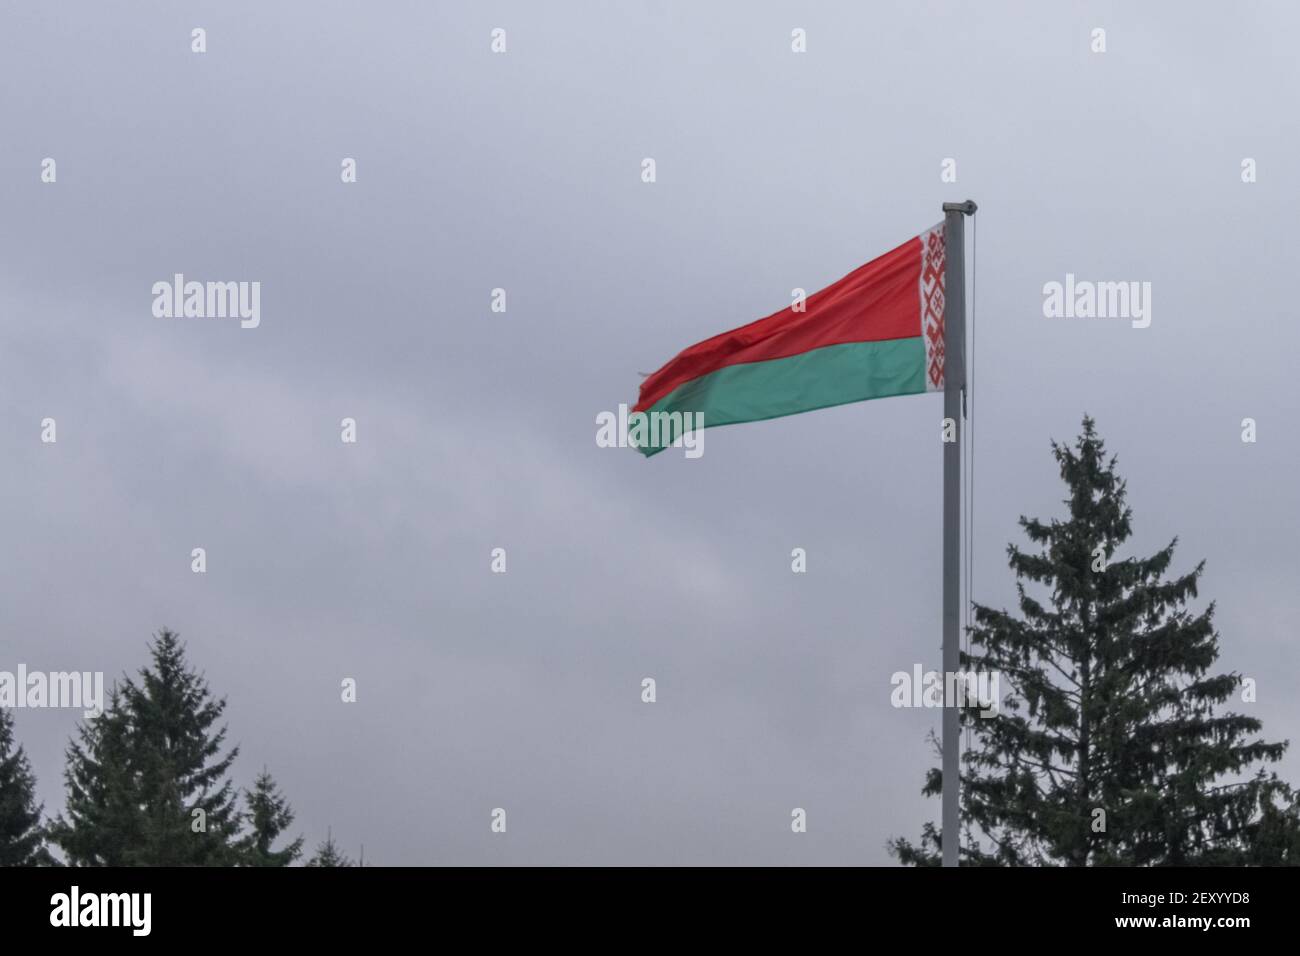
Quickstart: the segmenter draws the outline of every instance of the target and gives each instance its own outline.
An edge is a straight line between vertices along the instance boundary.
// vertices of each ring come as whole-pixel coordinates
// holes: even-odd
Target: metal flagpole
[[[965,327],[964,217],[975,213],[977,204],[970,200],[959,203],[944,203],[945,222],[944,373],[944,418],[952,423],[951,440],[945,442],[943,456],[943,644],[942,648],[944,701],[942,740],[942,866],[957,867],[959,856],[959,752],[960,740],[958,694],[947,693],[958,686],[953,677],[960,669],[960,621],[961,435],[964,391],[966,386]]]

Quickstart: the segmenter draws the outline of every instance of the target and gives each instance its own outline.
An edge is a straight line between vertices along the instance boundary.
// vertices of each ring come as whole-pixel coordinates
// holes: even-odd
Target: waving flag
[[[681,421],[701,420],[708,427],[762,420],[875,398],[944,390],[944,227],[942,223],[864,265],[829,286],[779,312],[688,347],[643,382],[634,410],[675,424],[651,431],[654,443],[637,446],[648,458],[669,445],[680,435]]]

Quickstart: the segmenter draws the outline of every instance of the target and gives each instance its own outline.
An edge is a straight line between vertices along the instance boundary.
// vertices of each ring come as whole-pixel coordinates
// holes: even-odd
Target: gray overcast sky
[[[634,400],[640,379],[686,345],[781,308],[793,287],[819,288],[939,220],[941,201],[975,198],[976,599],[1002,606],[1015,596],[1003,553],[1019,514],[1056,515],[1062,494],[1047,442],[1072,438],[1091,412],[1129,483],[1139,553],[1180,536],[1177,571],[1208,558],[1201,601],[1217,600],[1223,668],[1258,678],[1257,714],[1270,738],[1297,737],[1296,394],[1297,59],[1295,5],[846,3],[9,3],[0,30],[0,669],[134,671],[154,630],[174,627],[228,709],[241,786],[266,764],[289,795],[310,845],[327,832],[376,863],[887,863],[886,838],[915,835],[940,809],[919,794],[940,712],[890,707],[890,674],[940,664],[940,397],[895,398],[708,432],[700,460],[595,447],[595,414]],[[151,285],[179,271],[194,279],[261,281],[261,323],[153,318]],[[1065,277],[1152,282],[1152,324],[1043,317],[1041,286]],[[61,810],[63,752],[78,712],[22,710],[16,720],[49,813]],[[491,808],[507,808],[508,834],[489,833]],[[358,444],[339,442],[342,417],[358,420]],[[508,54],[489,52],[491,28],[507,29]],[[508,549],[508,573],[489,573],[493,547]],[[357,158],[358,183],[340,183],[341,158]],[[38,441],[42,418],[57,419],[58,444]],[[808,810],[808,834],[790,834],[794,806]],[[488,311],[493,287],[508,290],[508,313]],[[657,679],[658,703],[640,703],[641,678]],[[340,702],[341,678],[358,680],[358,703]],[[208,573],[190,573],[193,547],[207,548]],[[57,159],[57,184],[39,182],[42,158]],[[958,183],[939,182],[943,158],[958,160]],[[1241,443],[1242,418],[1258,420],[1258,443]],[[207,53],[189,52],[194,26],[207,29]],[[807,549],[808,573],[790,572],[794,546]],[[1106,29],[1107,53],[1089,52],[1092,28]],[[658,182],[639,181],[645,156],[657,159]],[[807,30],[807,54],[790,52],[793,28]],[[1242,158],[1257,160],[1258,182],[1241,182]],[[1300,749],[1279,770],[1300,783]]]

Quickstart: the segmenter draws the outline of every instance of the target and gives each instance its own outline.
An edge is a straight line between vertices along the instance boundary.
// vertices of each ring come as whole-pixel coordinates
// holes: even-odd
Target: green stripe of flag
[[[925,345],[919,336],[910,338],[837,344],[778,359],[728,366],[686,382],[651,407],[650,412],[702,412],[704,427],[756,421],[876,398],[925,392]],[[671,444],[682,431],[679,417],[658,438],[663,444],[638,448],[649,457]]]

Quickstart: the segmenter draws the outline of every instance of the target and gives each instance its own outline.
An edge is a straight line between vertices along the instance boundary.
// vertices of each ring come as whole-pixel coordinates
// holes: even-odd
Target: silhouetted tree
[[[253,789],[244,792],[247,808],[244,816],[250,831],[240,842],[243,866],[287,867],[302,854],[303,837],[299,836],[279,851],[272,849],[273,842],[293,823],[294,815],[286,798],[282,796],[269,772],[264,769],[256,779]]]
[[[108,711],[79,728],[79,740],[70,745],[65,776],[68,787],[67,815],[52,828],[53,837],[72,863],[83,865],[230,865],[240,861],[238,838],[239,819],[233,787],[227,775],[239,748],[221,754],[227,729],[217,726],[226,702],[212,697],[205,680],[188,667],[178,635],[164,628],[150,645],[152,667],[140,670],[137,681],[127,678],[112,692]]]
[[[962,656],[963,669],[995,673],[1011,692],[996,714],[981,717],[977,705],[963,708],[962,721],[974,737],[961,771],[964,865],[1108,865],[1300,863],[1300,836],[1294,792],[1261,765],[1281,758],[1287,744],[1259,740],[1260,720],[1219,709],[1243,685],[1240,674],[1210,674],[1219,652],[1212,605],[1198,615],[1188,610],[1205,563],[1180,576],[1167,577],[1177,539],[1150,557],[1114,557],[1132,532],[1125,488],[1089,417],[1074,447],[1051,445],[1069,494],[1065,519],[1019,519],[1034,551],[1008,546],[1009,562],[1017,577],[1019,615],[976,604],[970,654]],[[890,849],[904,864],[936,865],[945,835],[927,823],[918,847],[896,838]],[[942,792],[942,771],[932,768],[922,791],[929,796]],[[1025,583],[1041,586],[1040,597],[1030,593]]]
[[[332,832],[327,832],[327,839],[319,845],[315,853],[305,866],[312,867],[354,867],[354,862],[340,851],[332,838]]]
[[[49,865],[54,862],[45,845],[45,831],[41,822],[42,807],[35,802],[35,779],[23,748],[15,743],[13,731],[14,721],[12,713],[6,708],[0,708],[0,866],[24,866]]]

